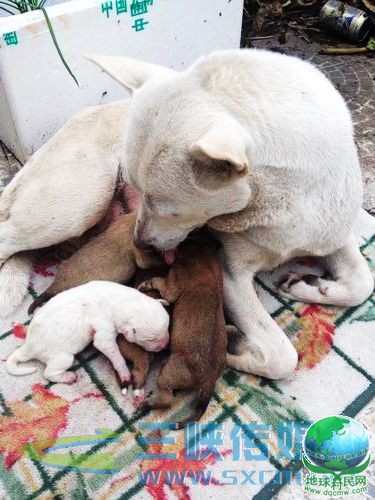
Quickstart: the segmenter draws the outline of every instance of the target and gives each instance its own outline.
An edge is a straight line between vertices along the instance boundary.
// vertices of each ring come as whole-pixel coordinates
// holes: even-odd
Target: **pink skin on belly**
[[[138,209],[141,203],[141,198],[140,193],[128,184],[124,183],[122,187],[122,190],[126,206],[128,212],[132,212]]]
[[[135,211],[140,205],[141,199],[139,193],[126,183],[122,183],[118,188],[119,191],[122,192],[122,200],[118,199],[118,193],[115,197],[111,202],[106,213],[106,214],[99,224],[99,232],[102,232],[108,228],[111,224],[119,219],[123,215]]]
[[[125,208],[121,202],[113,199],[109,206],[107,212],[105,216],[99,224],[100,226],[100,232],[101,232],[107,229],[113,222],[117,221],[120,217],[126,213],[126,212]]]
[[[99,224],[100,232],[104,231],[107,228],[114,222],[120,218],[123,214],[132,212],[138,209],[141,203],[141,198],[140,193],[127,183],[122,183],[119,188],[123,195],[124,202],[117,200],[112,200],[105,217]],[[163,252],[163,257],[166,264],[171,265],[175,262],[177,255],[175,250],[170,250]]]

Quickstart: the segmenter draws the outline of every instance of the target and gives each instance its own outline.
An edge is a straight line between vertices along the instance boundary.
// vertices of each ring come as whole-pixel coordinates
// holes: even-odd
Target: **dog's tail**
[[[13,313],[23,300],[27,293],[31,272],[31,264],[30,260],[23,256],[15,255],[9,258],[3,265],[0,270],[0,317],[5,317]]]
[[[8,372],[12,375],[21,376],[30,374],[36,371],[37,367],[31,364],[25,362],[29,361],[31,358],[26,345],[23,345],[15,350],[8,358],[6,362],[6,368]],[[20,367],[20,362],[22,364]]]
[[[33,301],[29,307],[28,312],[29,315],[33,315],[34,311],[48,301],[55,295],[51,293],[49,293],[47,291],[43,293]]]

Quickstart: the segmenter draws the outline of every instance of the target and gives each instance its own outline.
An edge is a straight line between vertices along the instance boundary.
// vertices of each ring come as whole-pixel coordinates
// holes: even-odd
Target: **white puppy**
[[[32,250],[57,244],[80,235],[100,221],[106,212],[114,193],[119,167],[121,146],[123,141],[123,127],[126,117],[129,99],[113,103],[84,109],[71,118],[51,139],[34,154],[6,187],[0,198],[0,266],[4,264],[0,271],[0,315],[5,316],[13,311],[21,302],[27,291],[31,267],[29,261],[25,256],[13,255],[26,250]]]
[[[34,359],[39,360],[46,364],[44,377],[54,382],[73,383],[76,379],[76,373],[67,370],[73,365],[74,356],[92,342],[94,346],[110,359],[122,382],[130,382],[130,373],[125,361],[120,352],[116,340],[117,334],[122,334],[130,342],[138,344],[148,351],[159,351],[167,346],[169,338],[169,317],[162,305],[166,301],[160,301],[147,296],[135,289],[114,283],[103,281],[93,281],[58,294],[37,312],[29,325],[25,343],[8,357],[6,366],[9,373],[13,375],[25,375],[36,371],[36,366],[28,364],[19,367],[19,364]]]
[[[225,305],[235,325],[245,334],[246,342],[235,355],[228,355],[228,364],[237,369],[273,378],[285,377],[293,371],[297,362],[297,353],[289,340],[267,312],[258,298],[253,285],[254,274],[261,270],[271,269],[296,256],[315,255],[330,274],[331,279],[294,276],[283,284],[282,291],[294,300],[353,307],[366,300],[373,291],[374,278],[353,237],[352,228],[361,206],[362,184],[350,113],[343,99],[326,77],[314,66],[297,58],[261,50],[250,49],[217,52],[201,59],[181,73],[127,58],[94,55],[89,57],[134,93],[124,131],[124,168],[126,177],[142,195],[142,204],[138,214],[135,239],[138,246],[152,246],[165,251],[174,249],[193,229],[208,223],[222,243]]]

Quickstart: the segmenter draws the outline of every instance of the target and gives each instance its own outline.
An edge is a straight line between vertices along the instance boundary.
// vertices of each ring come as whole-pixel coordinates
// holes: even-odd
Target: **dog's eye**
[[[220,165],[223,170],[227,172],[231,172],[233,167],[232,163],[229,161],[224,161],[220,163]]]
[[[149,208],[149,210],[156,212],[160,212],[164,211],[166,213],[169,208],[170,201],[166,198],[148,194],[147,193],[144,197],[144,201],[145,205]]]
[[[176,212],[172,212],[171,215],[173,217],[179,217],[180,214]]]

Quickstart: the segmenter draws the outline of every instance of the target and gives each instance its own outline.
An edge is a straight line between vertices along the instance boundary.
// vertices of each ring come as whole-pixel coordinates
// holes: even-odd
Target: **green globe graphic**
[[[303,447],[305,455],[311,463],[333,472],[342,471],[355,467],[362,463],[367,457],[369,450],[369,436],[367,430],[357,421],[345,416],[330,416],[319,420],[310,426],[304,437],[303,443]]]

